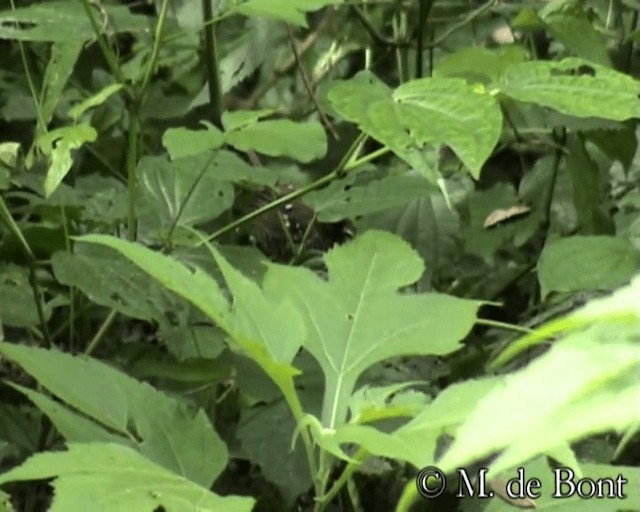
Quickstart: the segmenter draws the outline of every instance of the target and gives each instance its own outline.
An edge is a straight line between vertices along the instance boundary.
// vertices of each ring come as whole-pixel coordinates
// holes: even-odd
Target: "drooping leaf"
[[[44,188],[45,196],[48,197],[54,192],[71,168],[73,162],[72,155],[72,151],[81,147],[84,143],[96,141],[97,133],[95,129],[88,124],[79,124],[74,126],[68,126],[56,129],[46,133],[38,139],[38,144],[46,154],[50,156],[50,165],[45,179]]]
[[[405,83],[392,92],[371,75],[361,75],[352,80],[339,83],[329,91],[329,98],[337,112],[347,120],[357,123],[363,131],[387,145],[402,158],[419,170],[420,166],[413,154],[427,144],[436,145],[445,144],[451,147],[475,177],[479,176],[480,169],[495,147],[502,127],[502,116],[495,99],[482,88],[477,89],[470,86],[463,80],[455,78],[432,78],[416,80]],[[426,176],[435,182],[434,172]]]
[[[56,490],[50,512],[64,512],[85,510],[88,502],[97,510],[109,510],[115,512],[125,512],[135,510],[155,510],[160,507],[177,512],[190,512],[197,510],[204,512],[217,512],[221,510],[232,512],[250,512],[254,504],[254,499],[234,496],[221,497],[201,486],[152,462],[132,449],[117,444],[96,443],[92,444],[70,444],[67,451],[41,453],[33,456],[20,466],[0,475],[0,483],[56,478],[53,485]]]
[[[57,107],[66,84],[74,68],[83,46],[83,40],[73,40],[75,41],[60,42],[52,44],[50,58],[47,64],[40,97],[42,121],[46,124],[50,122]]]
[[[68,114],[72,119],[77,120],[87,111],[104,103],[114,94],[120,91],[124,86],[118,83],[114,83],[106,86],[98,92],[69,109]]]

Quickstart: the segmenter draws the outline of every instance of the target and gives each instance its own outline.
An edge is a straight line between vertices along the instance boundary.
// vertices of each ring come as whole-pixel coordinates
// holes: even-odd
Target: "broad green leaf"
[[[434,77],[459,77],[464,78],[470,82],[478,82],[489,83],[499,77],[507,67],[513,64],[523,62],[526,58],[526,53],[523,48],[515,45],[497,49],[490,49],[482,47],[469,47],[463,48],[451,54],[446,55],[439,61],[434,73]]]
[[[292,503],[313,485],[313,481],[309,472],[309,465],[302,442],[298,441],[292,448],[292,437],[296,427],[296,423],[285,401],[279,400],[272,403],[242,410],[236,433],[244,452],[251,461],[259,466],[264,477],[278,486],[284,498],[288,503]]]
[[[600,65],[611,68],[612,66],[605,40],[601,34],[595,29],[592,21],[588,19],[587,15],[583,11],[564,14],[555,13],[543,18],[552,36],[564,45],[567,50],[576,56]]]
[[[84,113],[90,109],[101,105],[109,99],[112,95],[117,93],[123,88],[122,84],[115,83],[106,86],[100,91],[69,109],[68,114],[72,119],[76,120],[80,118]]]
[[[502,115],[496,102],[486,91],[470,87],[462,79],[423,79],[404,83],[393,94],[397,116],[420,146],[425,143],[449,145],[470,169],[473,176],[477,178],[484,163],[489,157],[498,141],[502,127]]]
[[[171,163],[166,158],[149,156],[143,158],[138,165],[138,176],[141,184],[140,193],[141,210],[140,227],[141,231],[149,230],[166,236],[177,227],[198,225],[214,219],[233,205],[234,193],[232,185],[217,178],[211,166],[216,153],[209,153],[204,161],[200,158],[196,167],[191,159],[179,159]]]
[[[281,21],[304,27],[307,27],[305,13],[318,10],[328,5],[337,4],[341,3],[341,0],[248,0],[241,3],[236,7],[232,7],[232,10],[248,16],[264,17]]]
[[[51,259],[52,268],[56,278],[60,283],[78,288],[94,303],[114,309],[127,316],[149,321],[159,321],[166,317],[170,317],[177,304],[163,287],[121,255],[110,249],[98,246],[89,246],[81,244],[73,254],[65,251],[56,252]]]
[[[568,144],[569,153],[565,161],[566,168],[571,176],[574,202],[581,234],[586,235],[600,235],[613,233],[615,228],[611,217],[602,201],[604,179],[598,165],[591,157],[585,146],[584,141],[577,137],[570,137]]]
[[[141,383],[121,372],[96,360],[84,357],[75,357],[59,352],[3,343],[0,346],[0,353],[23,368],[51,393],[103,426],[128,438],[144,456],[170,470],[201,485],[208,487],[225,467],[228,457],[226,447],[211,425],[205,413],[201,410],[196,413],[187,409],[187,405],[159,392],[147,384]]]
[[[123,512],[163,509],[179,512],[218,512],[222,510],[232,512],[250,512],[254,504],[254,499],[234,496],[221,497],[201,486],[152,462],[129,448],[115,444],[74,444],[69,444],[68,451],[41,453],[33,456],[20,466],[0,475],[0,483],[56,478],[53,485],[56,490],[50,512],[72,512],[86,510],[87,505],[96,510]]]
[[[224,143],[223,135],[218,129],[213,126],[209,126],[206,130],[191,130],[181,127],[168,129],[164,134],[162,140],[163,145],[167,150],[171,159],[175,161],[178,158],[195,155],[209,150],[216,149]]]
[[[78,238],[80,242],[100,244],[115,249],[151,276],[161,284],[184,298],[198,308],[223,329],[229,331],[229,305],[216,280],[198,267],[189,267],[173,258],[153,251],[143,246],[113,237],[102,235],[88,235]]]
[[[40,93],[41,114],[41,118],[45,125],[49,124],[58,105],[65,86],[74,68],[79,55],[84,45],[84,41],[75,39],[77,40],[71,41],[54,43],[51,47],[51,53],[42,83],[42,89]],[[44,126],[39,128],[43,130]]]
[[[589,289],[605,289],[621,285],[627,281],[640,270],[640,252],[626,239],[604,236],[574,236],[558,240],[547,245],[541,254],[538,265],[538,274],[543,296],[553,291],[564,292],[577,291]]]
[[[449,471],[497,451],[506,449],[491,468],[497,473],[526,461],[535,455],[566,442],[572,442],[586,436],[611,430],[621,430],[638,420],[637,399],[640,387],[637,376],[637,326],[624,329],[603,325],[570,336],[523,370],[511,375],[506,381],[481,400],[466,422],[460,427],[456,440],[439,464],[443,471]]]
[[[112,237],[100,235],[88,235],[80,238],[80,241],[100,244],[114,248],[169,289],[185,299],[200,310],[219,327],[228,333],[235,342],[262,367],[265,372],[278,384],[284,394],[296,395],[292,377],[298,373],[287,361],[294,347],[302,342],[292,307],[287,302],[270,300],[273,292],[269,291],[269,297],[263,295],[259,289],[245,277],[226,263],[220,252],[208,246],[220,266],[220,262],[230,287],[247,301],[239,310],[230,307],[216,281],[199,267],[195,266],[189,267],[170,257],[152,251],[143,246]],[[277,320],[285,320],[284,326],[290,321],[293,326],[293,331],[282,335],[282,323],[279,324],[280,336],[276,330]],[[286,342],[280,347],[276,338],[282,339],[284,335]],[[252,335],[260,336],[256,339],[251,339]],[[285,361],[275,359],[281,356]]]
[[[435,189],[423,177],[402,175],[396,175],[373,181],[361,186],[336,181],[323,189],[306,195],[304,201],[316,210],[319,222],[336,222],[346,218],[350,218],[407,204],[407,202],[425,197]]]
[[[286,119],[260,121],[235,130],[225,132],[225,142],[242,151],[253,150],[266,155],[277,157],[285,156],[304,163],[320,158],[326,154],[327,148],[326,135],[323,126],[316,122],[297,123]]]
[[[293,300],[299,311],[304,313],[308,334],[304,345],[319,362],[325,375],[326,385],[322,423],[325,428],[335,428],[346,420],[348,404],[357,379],[364,370],[375,363],[394,356],[420,354],[447,354],[457,349],[461,340],[473,325],[479,302],[464,300],[442,294],[398,294],[397,290],[415,282],[423,272],[424,266],[420,258],[407,244],[397,237],[383,232],[369,231],[351,242],[328,252],[324,258],[329,274],[329,280],[325,281],[307,269],[281,266],[271,266],[265,278],[265,287]],[[451,318],[457,318],[453,325]]]
[[[27,268],[11,265],[1,265],[0,270],[0,318],[3,324],[7,326],[18,327],[30,327],[38,325],[39,320],[36,303],[34,297],[33,292],[29,284]],[[46,315],[48,320],[49,314]]]
[[[50,165],[45,179],[44,188],[45,196],[48,197],[55,191],[71,168],[73,162],[71,152],[81,147],[84,143],[96,141],[97,133],[93,127],[87,124],[80,124],[73,126],[68,126],[56,129],[42,135],[36,142],[46,154],[50,156]]]
[[[477,89],[467,85],[464,80],[451,78],[432,78],[416,80],[405,83],[389,94],[386,87],[370,75],[362,75],[353,80],[339,83],[329,91],[329,98],[336,111],[347,120],[357,123],[363,131],[387,145],[402,158],[415,167],[419,169],[414,153],[426,144],[435,145],[448,144],[468,168],[474,177],[478,177],[482,166],[495,147],[502,127],[502,114],[494,98],[481,88]],[[434,182],[434,176],[427,176]]]
[[[13,446],[22,450],[26,453],[32,453],[38,451],[39,440],[42,433],[42,417],[37,410],[30,406],[21,405],[17,406],[10,405],[6,403],[0,403],[0,417],[4,419],[0,423],[0,439],[7,441]]]
[[[7,9],[0,12],[0,39],[46,42],[63,42],[80,41],[84,42],[95,38],[95,33],[82,3],[73,0],[39,3],[13,10]],[[119,6],[101,5],[101,9],[95,9],[94,14],[99,20],[103,11],[107,17],[104,29],[111,33],[134,32],[143,32],[149,29],[149,21],[146,16],[132,14],[127,6]]]
[[[593,63],[577,58],[566,58],[559,62],[537,61],[518,64],[509,67],[500,78],[498,85],[500,92],[520,101],[534,103],[557,110],[562,113],[578,117],[598,117],[619,121],[637,117],[640,113],[637,96],[638,84],[632,77]]]
[[[14,384],[10,385],[23,394],[36,405],[36,407],[46,415],[67,442],[95,442],[116,443],[135,448],[134,442],[123,436],[115,434],[96,422],[80,414],[39,392]]]
[[[264,117],[271,115],[276,112],[274,109],[263,109],[261,110],[250,110],[226,111],[222,114],[222,122],[225,130],[227,131],[236,130],[254,124]]]
[[[227,262],[225,258],[214,248],[210,247],[212,254],[221,270],[234,299],[231,317],[232,332],[242,333],[243,337],[260,342],[272,359],[279,362],[290,363],[304,342],[306,333],[304,321],[290,300],[270,300],[269,294],[270,290],[268,284],[272,283],[265,277],[264,293],[256,283],[242,274]],[[271,271],[267,270],[267,277]]]

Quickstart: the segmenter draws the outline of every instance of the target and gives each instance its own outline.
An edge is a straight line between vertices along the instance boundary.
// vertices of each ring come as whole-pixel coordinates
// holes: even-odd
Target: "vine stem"
[[[206,239],[209,242],[213,241],[225,234],[230,232],[244,224],[251,221],[272,210],[280,207],[303,196],[312,191],[327,185],[333,181],[344,177],[345,173],[369,162],[391,151],[387,146],[358,159],[352,160],[352,157],[357,151],[366,137],[366,134],[361,134],[352,145],[340,164],[331,172],[325,176],[311,183],[277,199],[264,206],[253,211],[228,224],[215,232]],[[202,241],[196,244],[197,247],[202,246]]]

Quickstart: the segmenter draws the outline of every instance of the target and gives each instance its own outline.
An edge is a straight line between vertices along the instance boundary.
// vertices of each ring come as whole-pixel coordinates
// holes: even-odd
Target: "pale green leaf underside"
[[[222,510],[233,512],[251,512],[254,503],[253,499],[233,496],[221,497],[198,485],[155,464],[133,450],[119,444],[70,444],[68,451],[34,455],[20,466],[0,475],[0,483],[58,477],[54,484],[56,491],[50,512],[71,512],[87,510],[87,503],[94,510],[121,512],[154,510],[161,506],[173,512],[218,512]]]

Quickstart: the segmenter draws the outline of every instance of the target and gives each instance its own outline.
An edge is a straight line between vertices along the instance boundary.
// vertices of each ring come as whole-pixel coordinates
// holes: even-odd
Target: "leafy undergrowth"
[[[611,10],[595,2],[508,3],[372,2],[357,4],[328,0],[167,1],[12,0],[0,13],[0,372],[0,511],[379,511],[636,510],[640,499],[640,375],[640,197],[638,8],[626,2]],[[435,480],[441,494],[425,499]]]

